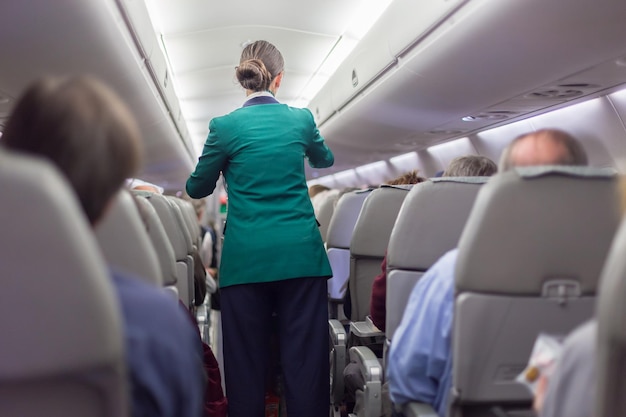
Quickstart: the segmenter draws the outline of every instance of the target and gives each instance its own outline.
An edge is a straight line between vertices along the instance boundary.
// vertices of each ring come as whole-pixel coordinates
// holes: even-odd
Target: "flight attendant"
[[[195,170],[187,181],[186,190],[191,197],[200,198],[212,194],[221,171],[226,179],[229,205],[220,270],[220,280],[226,392],[229,404],[229,417],[263,417],[273,313],[277,315],[281,367],[284,378],[286,405],[289,417],[322,417],[329,414],[329,374],[327,320],[327,279],[332,274],[308,194],[304,170],[304,158],[314,168],[330,167],[334,161],[333,154],[325,144],[308,109],[293,108],[278,102],[275,97],[283,78],[284,60],[279,50],[269,42],[258,41],[245,46],[235,75],[248,96],[242,107],[224,116],[212,119],[209,126],[209,134]]]

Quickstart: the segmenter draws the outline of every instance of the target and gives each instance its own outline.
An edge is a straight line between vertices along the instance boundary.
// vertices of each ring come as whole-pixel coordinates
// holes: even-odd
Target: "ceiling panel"
[[[339,34],[343,32],[354,15],[356,9],[363,6],[363,1],[355,0],[333,0],[299,1],[269,0],[253,2],[241,0],[224,1],[220,0],[150,0],[163,11],[159,19],[161,28],[165,34],[171,34],[184,33],[219,27],[257,24],[262,21],[264,25],[295,28],[306,31],[331,34]]]
[[[176,36],[165,35],[164,39],[173,69],[178,73],[182,73],[199,69],[226,66],[233,68],[238,64],[243,43],[252,40],[264,39],[275,44],[284,56],[287,67],[297,71],[314,71],[328,53],[336,41],[340,34],[329,35],[302,31],[285,27],[277,27],[254,25],[210,29]],[[307,53],[303,54],[304,49]]]

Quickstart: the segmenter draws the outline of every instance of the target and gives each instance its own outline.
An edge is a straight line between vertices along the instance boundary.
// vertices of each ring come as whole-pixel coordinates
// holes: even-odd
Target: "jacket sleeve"
[[[326,145],[314,121],[313,116],[309,110],[305,109],[309,117],[312,128],[312,139],[306,151],[306,156],[308,159],[310,166],[314,168],[324,168],[332,166],[334,162],[334,156],[331,150]]]
[[[209,130],[209,135],[205,144],[197,165],[194,171],[187,180],[186,185],[186,191],[189,196],[193,198],[202,198],[212,193],[215,187],[221,171],[225,168],[228,156],[220,143],[215,119],[210,121]]]

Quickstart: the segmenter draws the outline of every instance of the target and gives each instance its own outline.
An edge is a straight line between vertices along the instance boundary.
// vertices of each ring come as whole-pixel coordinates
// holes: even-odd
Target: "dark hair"
[[[387,185],[404,185],[415,184],[423,182],[427,180],[426,178],[419,176],[417,170],[413,170],[406,173],[398,177],[393,179],[386,182]]]
[[[475,176],[490,176],[496,173],[497,169],[495,162],[488,158],[483,156],[471,155],[456,157],[451,161],[445,171],[443,172],[442,177],[452,177]]]
[[[106,86],[93,78],[84,76],[62,79],[44,78],[31,85],[17,102],[3,133],[2,144],[7,148],[44,157],[50,160],[62,171],[73,188],[89,220],[93,224],[99,220],[110,200],[123,184],[126,178],[133,176],[139,165],[141,146],[138,128],[126,105]]]
[[[245,89],[255,91],[264,91],[268,89],[271,83],[277,75],[283,71],[284,67],[284,60],[281,53],[275,46],[265,40],[260,40],[247,45],[242,52],[239,65],[236,69],[236,76],[239,82]]]
[[[320,193],[326,191],[330,190],[330,188],[321,184],[314,184],[309,187],[308,190],[309,197],[311,198]]]
[[[503,151],[500,160],[500,171],[506,171],[518,165],[512,158],[513,149],[521,141],[529,137],[542,138],[542,140],[548,140],[556,144],[562,145],[564,152],[554,155],[554,159],[551,163],[555,165],[563,165],[582,166],[587,165],[588,161],[587,155],[584,149],[578,140],[568,133],[558,129],[542,129],[535,132],[523,134],[515,138]]]

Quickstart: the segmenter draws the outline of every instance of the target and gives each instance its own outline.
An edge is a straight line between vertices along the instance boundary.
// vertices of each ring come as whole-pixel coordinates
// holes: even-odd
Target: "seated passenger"
[[[432,266],[416,285],[411,294],[400,325],[396,332],[390,349],[387,369],[392,402],[399,408],[412,401],[428,403],[436,410],[439,416],[445,416],[451,384],[452,359],[451,352],[451,336],[453,315],[454,287],[454,271],[457,259],[458,249],[454,249],[446,254]],[[500,170],[504,171],[519,166],[542,165],[587,165],[587,158],[584,150],[577,140],[563,131],[551,129],[544,129],[517,137],[504,149],[500,162]]]
[[[139,132],[130,112],[117,96],[100,82],[88,77],[63,79],[44,79],[32,85],[18,101],[4,131],[1,144],[16,151],[41,156],[50,160],[61,170],[74,190],[89,221],[95,227],[103,217],[113,198],[128,177],[132,176],[138,168],[141,149]],[[132,392],[132,416],[197,417],[201,415],[204,389],[204,377],[202,369],[202,351],[197,330],[168,295],[138,279],[112,271],[111,277],[122,311],[127,362]]]
[[[472,155],[467,155],[454,158],[443,173],[443,177],[485,176],[490,176],[496,173],[497,167],[495,163],[487,157]],[[380,330],[385,331],[386,309],[386,266],[387,258],[386,255],[381,265],[381,273],[374,279],[372,289],[370,304],[370,313],[372,321]]]

